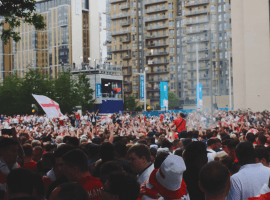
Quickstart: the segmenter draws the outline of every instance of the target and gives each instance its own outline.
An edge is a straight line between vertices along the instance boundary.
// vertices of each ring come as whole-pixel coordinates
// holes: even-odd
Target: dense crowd
[[[187,114],[181,113],[162,113],[158,116],[148,116],[141,114],[134,116],[130,113],[101,116],[97,113],[86,113],[82,115],[78,112],[58,118],[49,119],[46,115],[28,115],[0,116],[1,125],[0,152],[0,199],[15,200],[88,200],[102,199],[107,200],[148,200],[153,199],[212,200],[216,199],[225,200],[243,200],[270,199],[270,145],[270,112],[253,112],[249,110],[227,111],[215,110],[212,119],[210,111],[198,111]]]

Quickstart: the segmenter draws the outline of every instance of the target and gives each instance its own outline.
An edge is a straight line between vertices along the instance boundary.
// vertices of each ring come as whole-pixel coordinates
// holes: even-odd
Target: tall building
[[[124,81],[124,90],[126,95],[131,94],[139,98],[139,81],[136,73],[144,72],[146,66],[147,97],[151,106],[157,106],[160,104],[159,81],[168,81],[169,90],[177,95],[179,99],[179,104],[187,108],[194,108],[196,103],[196,82],[197,78],[196,71],[196,47],[198,44],[199,81],[203,86],[203,95],[210,98],[211,88],[215,96],[227,96],[229,93],[229,57],[231,49],[231,28],[230,5],[229,0],[195,0],[191,1],[173,0],[107,0],[106,8],[107,22],[107,62],[115,65],[119,65],[123,66]],[[204,98],[208,101],[211,99]]]
[[[15,29],[15,31],[20,32],[21,40],[17,43],[10,41],[9,45],[4,45],[2,41],[0,43],[0,52],[1,68],[0,79],[2,80],[7,75],[6,71],[12,71],[22,77],[28,69],[26,68],[38,68],[43,73],[49,74],[53,79],[63,68],[71,70],[76,67],[79,68],[85,65],[94,65],[94,59],[99,60],[100,53],[99,52],[99,22],[98,1],[81,0],[43,0],[36,3],[36,12],[42,15],[46,26],[43,30],[37,30],[31,25],[21,22],[21,26]],[[89,57],[92,58],[90,64]]]

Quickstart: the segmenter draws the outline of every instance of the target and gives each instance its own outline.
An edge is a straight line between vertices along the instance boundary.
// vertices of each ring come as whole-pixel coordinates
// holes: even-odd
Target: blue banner
[[[144,94],[145,96],[144,92],[145,94],[144,88],[145,80],[144,79],[144,75],[140,75],[140,101],[143,102],[144,102],[144,97],[145,99]]]
[[[160,82],[160,105],[161,109],[169,108],[168,107],[168,83],[166,82]]]
[[[203,95],[202,88],[202,84],[199,84],[199,88],[196,83],[196,96],[197,108],[202,108],[203,102]]]
[[[96,99],[99,99],[101,96],[101,84],[100,83],[96,83]]]

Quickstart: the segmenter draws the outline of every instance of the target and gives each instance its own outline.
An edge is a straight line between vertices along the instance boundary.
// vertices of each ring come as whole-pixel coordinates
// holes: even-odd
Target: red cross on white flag
[[[63,116],[63,115],[60,110],[59,104],[51,99],[45,96],[41,95],[36,95],[32,94],[33,96],[40,105],[49,118],[59,118]]]

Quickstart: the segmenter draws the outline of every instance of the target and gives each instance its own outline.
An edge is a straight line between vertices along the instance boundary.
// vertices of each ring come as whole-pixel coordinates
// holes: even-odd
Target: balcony
[[[201,57],[201,59],[200,57],[198,61],[201,62],[206,61],[211,59],[208,57]],[[187,61],[190,62],[196,62],[196,58],[188,58]]]
[[[125,56],[124,55],[123,60],[127,60],[131,59],[131,55],[129,54]]]
[[[131,85],[133,83],[130,81],[123,81],[123,84],[126,85]]]
[[[197,20],[193,21],[194,20],[190,21],[187,21],[186,23],[187,27],[189,25],[199,24],[204,23],[208,23],[209,21],[209,19],[199,19],[201,20]]]
[[[169,64],[169,60],[159,61],[158,60],[150,61],[148,59],[148,61],[147,65],[151,66],[158,65],[165,65]],[[163,74],[165,72],[164,70]],[[166,71],[167,73],[167,70]]]
[[[204,67],[199,66],[199,69],[200,71],[205,70],[209,70],[210,68],[210,66],[202,66]],[[196,71],[197,69],[197,67],[190,67],[186,69],[189,71]]]
[[[156,52],[152,53],[148,53],[147,52],[146,57],[150,57],[161,56],[169,55],[169,52]]]
[[[111,33],[111,37],[112,36],[125,35],[131,33],[128,31],[116,31],[118,32]]]
[[[130,16],[130,14],[126,13],[128,14],[120,14],[113,16],[111,16],[111,20],[121,19],[122,18],[126,18]]]
[[[146,15],[147,14],[151,14],[161,12],[167,11],[169,9],[165,7],[162,8],[153,8],[145,10]]]
[[[168,43],[162,43],[164,44],[158,43],[153,43],[145,46],[148,48],[154,48],[165,47],[169,45]]]
[[[200,5],[209,4],[209,0],[192,0],[194,1],[190,1],[188,4],[187,2],[185,6],[188,7],[196,6]]]
[[[132,75],[132,71],[126,71],[128,72],[123,72],[123,76],[131,76]]]
[[[155,95],[153,96],[148,96],[147,98],[151,100],[156,101],[154,100],[159,101],[160,99],[160,95]]]
[[[194,43],[208,42],[209,42],[209,39],[207,38],[201,38],[198,40],[196,39],[192,40],[194,39],[187,40],[187,44]]]
[[[199,9],[201,10],[191,11],[186,12],[184,16],[189,16],[202,14],[209,13],[209,9]]]
[[[130,8],[130,4],[128,3],[127,3],[123,5],[119,5],[119,9],[123,10],[128,9]]]
[[[185,34],[197,34],[202,32],[206,32],[210,30],[207,28],[208,29],[203,28],[201,29],[200,29],[192,30],[194,29],[188,30],[187,31]]]
[[[126,2],[128,0],[110,0],[111,5],[112,4],[117,3]]]
[[[169,79],[167,78],[149,78],[148,77],[147,82],[156,82],[165,81],[169,81]]]
[[[125,65],[121,67],[124,69],[124,68],[131,69],[131,66],[129,65]],[[130,69],[129,71],[131,71]]]
[[[208,48],[202,47],[203,48],[199,48],[198,51],[198,52],[207,51],[208,51]],[[191,49],[193,50],[187,50],[187,53],[196,53],[196,49]]]
[[[161,3],[165,3],[168,1],[166,0],[147,0],[149,1],[145,2],[145,6],[147,6]]]
[[[167,20],[168,18],[168,16],[164,15],[160,16],[155,16],[151,18],[150,17],[146,19],[145,23],[158,21]]]
[[[160,74],[161,72],[161,74],[165,73],[169,73],[169,70],[167,69],[154,69],[156,70],[148,71],[147,74]]]
[[[128,21],[120,22],[120,26],[129,26],[130,24],[130,20],[126,20]]]
[[[124,88],[124,92],[127,93],[131,93],[132,91],[131,87],[127,87],[129,88]]]
[[[160,91],[160,88],[158,87],[148,87],[146,88],[147,92],[150,91],[148,92],[153,91]]]
[[[111,44],[111,41],[107,40],[102,44],[105,46],[108,44]]]
[[[110,51],[116,53],[117,52],[121,52],[130,51],[130,48],[117,48]]]
[[[151,26],[147,26],[146,25],[145,30],[150,31],[160,29],[167,29],[168,27],[168,25],[149,25]]]
[[[158,39],[165,38],[169,37],[169,34],[155,34],[151,36],[147,36],[146,35],[145,40]]]

